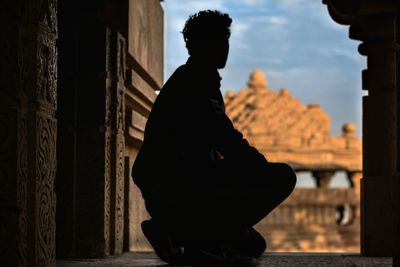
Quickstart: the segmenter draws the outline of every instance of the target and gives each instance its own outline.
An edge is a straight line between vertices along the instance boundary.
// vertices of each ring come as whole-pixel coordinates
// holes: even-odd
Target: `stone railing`
[[[321,251],[330,252],[335,251],[358,252],[359,246],[359,219],[357,213],[358,205],[357,195],[353,188],[296,188],[292,194],[279,206],[255,227],[267,238],[269,244],[268,251]]]
[[[294,190],[290,197],[268,216],[266,223],[268,225],[278,225],[309,224],[334,225],[338,224],[339,218],[338,209],[346,205],[353,207],[357,204],[353,190],[349,189],[319,188],[302,188]]]

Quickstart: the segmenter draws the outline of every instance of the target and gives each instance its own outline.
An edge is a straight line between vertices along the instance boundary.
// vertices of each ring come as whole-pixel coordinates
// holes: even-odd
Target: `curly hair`
[[[219,12],[218,10],[205,10],[194,14],[189,17],[185,24],[182,32],[186,47],[190,50],[191,43],[197,40],[202,39],[229,39],[231,33],[230,28],[232,21],[228,14]]]

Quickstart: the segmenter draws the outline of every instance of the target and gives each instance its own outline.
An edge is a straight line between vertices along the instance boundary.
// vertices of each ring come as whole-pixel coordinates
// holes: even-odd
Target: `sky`
[[[185,22],[189,15],[205,9],[216,9],[229,14],[233,20],[231,28],[230,51],[226,67],[219,72],[222,77],[221,90],[224,95],[227,90],[238,91],[246,87],[246,82],[251,71],[256,68],[261,69],[266,75],[270,89],[277,91],[281,88],[288,87],[292,95],[304,104],[319,103],[324,111],[331,115],[331,134],[340,136],[342,125],[346,122],[352,122],[356,124],[358,137],[361,137],[361,97],[367,93],[361,89],[361,70],[365,68],[365,58],[358,54],[357,50],[358,42],[348,38],[348,27],[337,24],[329,16],[326,6],[322,4],[322,0],[169,0],[165,0],[163,4],[165,21],[165,81],[177,67],[185,63],[188,56],[181,33]]]

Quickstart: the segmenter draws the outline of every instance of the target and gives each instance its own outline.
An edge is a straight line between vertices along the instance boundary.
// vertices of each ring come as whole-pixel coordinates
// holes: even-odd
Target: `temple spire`
[[[259,69],[256,69],[251,72],[248,83],[247,84],[249,88],[257,89],[260,88],[267,88],[268,86],[268,81],[267,81],[264,73]]]

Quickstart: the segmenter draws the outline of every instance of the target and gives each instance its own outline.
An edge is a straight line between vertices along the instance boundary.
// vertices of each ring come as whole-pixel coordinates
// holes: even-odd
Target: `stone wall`
[[[140,194],[133,184],[130,173],[133,162],[143,139],[144,127],[156,95],[154,90],[159,90],[162,84],[163,58],[163,12],[158,0],[138,0],[98,1],[92,0],[79,5],[73,1],[62,2],[59,7],[60,29],[63,33],[59,43],[60,61],[59,99],[60,105],[58,115],[59,119],[57,193],[59,197],[57,219],[57,257],[101,257],[118,254],[125,250],[133,249],[143,241],[139,224],[144,209]]]
[[[163,11],[161,6],[159,0],[129,0],[129,6],[128,41],[127,64],[128,68],[127,72],[126,91],[126,120],[125,135],[126,139],[125,156],[126,165],[125,178],[126,183],[129,184],[129,191],[126,190],[129,208],[125,210],[130,221],[126,223],[127,228],[125,239],[130,241],[126,248],[132,251],[144,251],[151,250],[150,246],[142,233],[140,226],[141,222],[148,217],[140,191],[132,181],[131,172],[132,166],[143,140],[145,125],[153,103],[156,97],[155,91],[160,90],[163,84]]]
[[[56,62],[57,58],[56,40],[57,36],[57,1],[53,0],[45,1],[40,0],[24,1],[2,1],[0,8],[0,27],[2,34],[0,41],[0,79],[1,83],[0,96],[0,261],[2,266],[55,266],[55,211],[56,197],[54,191],[54,181],[56,169],[56,148],[57,122],[55,116],[55,112],[57,105],[57,92],[56,88],[57,74]]]

